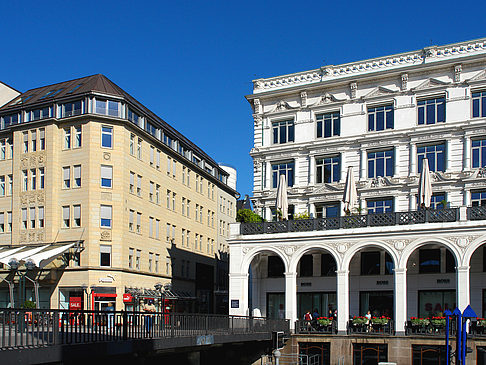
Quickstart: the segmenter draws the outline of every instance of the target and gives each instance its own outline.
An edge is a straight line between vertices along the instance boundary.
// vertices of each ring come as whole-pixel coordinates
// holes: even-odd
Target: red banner
[[[132,294],[128,293],[124,293],[123,296],[123,302],[132,302],[133,298]]]
[[[69,300],[69,310],[81,310],[82,308],[82,298],[80,297],[70,297]]]

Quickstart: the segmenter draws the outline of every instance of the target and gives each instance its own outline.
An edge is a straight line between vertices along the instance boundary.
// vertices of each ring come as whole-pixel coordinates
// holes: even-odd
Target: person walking
[[[311,324],[312,320],[312,316],[310,312],[311,311],[307,311],[304,315],[304,320],[306,328],[309,332],[312,328]]]
[[[107,306],[108,307],[105,307],[104,311],[107,312],[107,328],[109,331],[113,327],[114,317],[114,307],[112,302],[109,302]]]
[[[151,330],[152,327],[153,315],[156,311],[156,309],[152,299],[150,299],[144,306],[143,310],[148,315],[145,315],[145,326],[147,334],[149,334]]]

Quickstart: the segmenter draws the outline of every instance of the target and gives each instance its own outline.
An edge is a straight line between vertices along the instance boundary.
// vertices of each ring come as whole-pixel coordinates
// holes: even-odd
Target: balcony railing
[[[348,322],[347,329],[347,333],[350,334],[376,335],[394,335],[394,324],[393,320],[389,320],[387,324],[372,324],[354,325],[351,320]]]
[[[482,220],[486,219],[486,207],[480,206],[476,206],[474,207],[468,207],[467,210],[467,219],[470,220]]]
[[[240,233],[244,235],[277,233],[310,231],[333,230],[349,228],[375,227],[384,226],[405,225],[425,223],[433,223],[454,222],[459,220],[459,208],[451,208],[447,209],[431,209],[415,211],[359,215],[353,215],[340,217],[294,220],[270,222],[246,223],[241,223]],[[467,213],[468,219],[475,220],[486,219],[486,207],[469,207]]]
[[[337,334],[337,321],[332,321],[329,325],[325,326],[320,324],[319,322],[314,320],[310,322],[309,321],[297,320],[295,324],[295,332],[298,334]]]

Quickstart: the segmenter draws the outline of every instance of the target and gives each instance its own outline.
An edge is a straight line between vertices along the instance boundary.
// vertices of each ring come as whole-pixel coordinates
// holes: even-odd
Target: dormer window
[[[120,102],[110,100],[96,99],[95,104],[95,113],[100,114],[118,117],[120,114]]]
[[[44,107],[46,108],[34,109],[26,112],[26,120],[27,122],[49,118],[50,116],[51,107]]]
[[[82,111],[82,103],[80,100],[72,102],[62,104],[62,117],[68,117],[78,115],[80,115]]]

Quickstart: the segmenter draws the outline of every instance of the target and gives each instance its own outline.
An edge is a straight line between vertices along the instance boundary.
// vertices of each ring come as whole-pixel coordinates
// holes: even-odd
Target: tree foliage
[[[252,210],[248,209],[242,209],[237,212],[237,214],[236,221],[242,223],[249,223],[262,222],[263,218],[259,215],[253,212]]]

